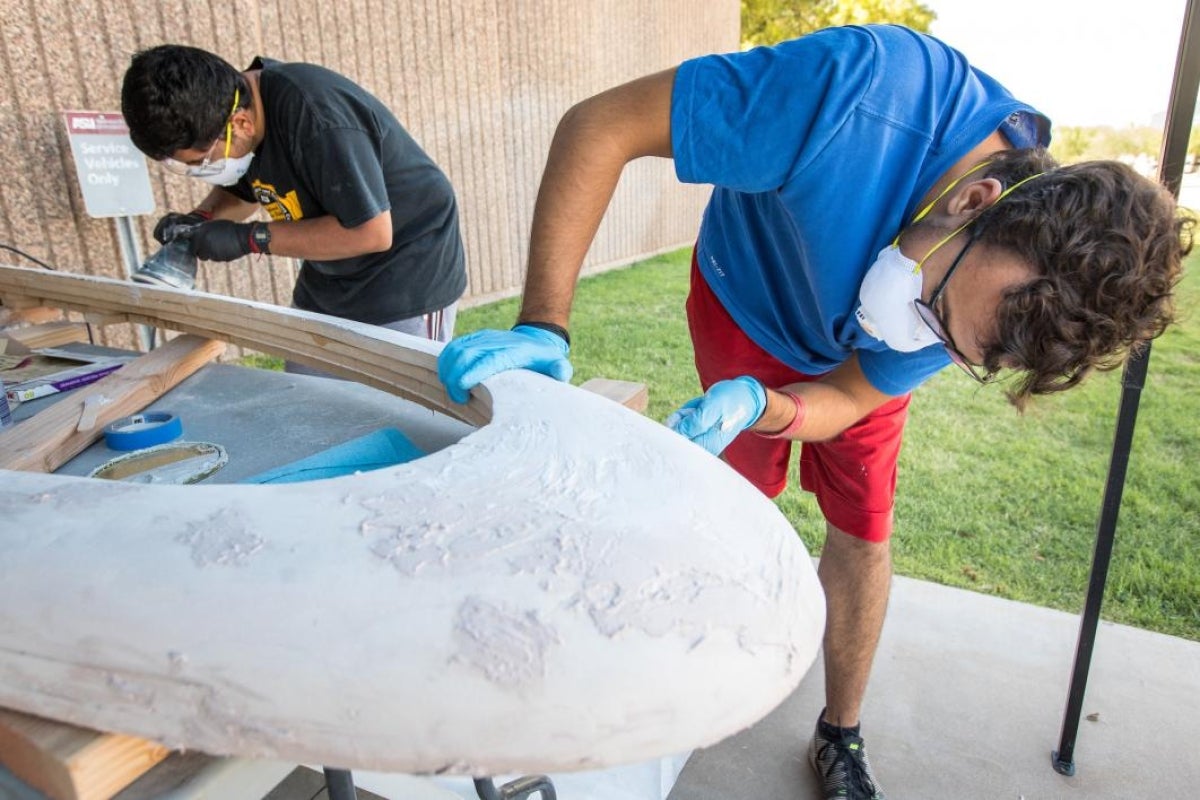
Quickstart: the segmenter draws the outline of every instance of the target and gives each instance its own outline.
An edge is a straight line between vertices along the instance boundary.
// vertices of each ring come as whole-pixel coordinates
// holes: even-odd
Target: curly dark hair
[[[1010,401],[1020,410],[1032,396],[1053,393],[1074,387],[1093,370],[1112,370],[1162,332],[1174,319],[1173,289],[1180,278],[1183,258],[1190,252],[1195,219],[1180,212],[1172,195],[1162,186],[1117,161],[1093,161],[1060,167],[1042,148],[1007,151],[993,156],[981,174],[1009,186],[1030,175],[1038,175],[980,214],[975,223],[980,242],[1012,252],[1033,267],[1038,277],[1006,292],[997,310],[998,337],[984,347],[983,366],[993,373],[1008,365],[1021,373],[1007,391]]]
[[[133,144],[152,160],[162,160],[180,150],[207,148],[220,136],[230,116],[235,93],[239,91],[238,108],[249,106],[251,99],[249,86],[243,74],[219,56],[194,47],[167,44],[147,49],[135,54],[124,76],[121,94],[121,107]]]

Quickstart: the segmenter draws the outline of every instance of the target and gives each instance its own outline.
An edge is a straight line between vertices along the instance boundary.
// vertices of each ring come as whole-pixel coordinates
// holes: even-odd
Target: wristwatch
[[[250,238],[253,252],[257,253],[266,254],[270,252],[269,247],[271,240],[271,235],[269,225],[263,222],[256,222],[252,224]]]

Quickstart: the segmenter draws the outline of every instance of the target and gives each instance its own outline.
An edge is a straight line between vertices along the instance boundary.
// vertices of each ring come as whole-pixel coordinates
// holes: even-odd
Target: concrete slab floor
[[[863,733],[874,770],[890,800],[947,800],[965,798],[1016,800],[1179,798],[1200,796],[1200,643],[1109,623],[1100,624],[1075,749],[1076,776],[1065,777],[1052,770],[1050,752],[1058,747],[1079,628],[1079,616],[911,579],[896,578],[863,715]],[[804,800],[821,797],[807,758],[807,747],[823,698],[823,670],[819,661],[792,696],[759,724],[710,748],[693,754],[667,800]]]

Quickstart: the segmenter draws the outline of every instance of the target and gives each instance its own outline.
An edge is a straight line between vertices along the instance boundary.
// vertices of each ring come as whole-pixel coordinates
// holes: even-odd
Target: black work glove
[[[182,234],[191,241],[193,253],[201,260],[224,262],[231,261],[252,253],[266,253],[269,240],[266,224],[261,222],[237,223],[227,220],[213,220],[202,224]]]
[[[174,212],[168,213],[159,219],[153,231],[153,237],[161,244],[167,244],[185,230],[210,220],[212,215],[199,211],[193,211],[185,214]]]

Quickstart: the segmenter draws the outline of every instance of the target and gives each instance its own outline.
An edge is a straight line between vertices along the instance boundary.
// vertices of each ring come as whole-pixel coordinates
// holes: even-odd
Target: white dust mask
[[[923,277],[917,262],[903,254],[898,245],[893,244],[882,250],[862,281],[859,293],[860,304],[856,312],[856,318],[865,332],[882,341],[891,349],[901,352],[912,352],[940,342],[939,338],[920,317],[914,302],[922,296]]]
[[[196,177],[208,183],[219,186],[231,186],[238,182],[246,173],[254,156],[252,151],[239,158],[226,158],[221,161],[209,166],[209,170],[201,174],[189,173],[192,177]],[[219,168],[216,172],[211,170]]]
[[[971,224],[972,219],[939,240],[919,262],[904,255],[899,248],[899,236],[879,254],[861,282],[859,294],[860,305],[854,314],[863,330],[871,336],[884,342],[890,349],[901,352],[913,352],[941,342],[940,338],[921,318],[914,302],[922,297],[923,285],[922,265],[930,256]],[[987,165],[984,161],[953,181],[915,217],[912,224],[916,224],[962,179]],[[1043,174],[1039,173],[1018,181],[999,194],[993,205],[1026,182]]]
[[[235,90],[233,103],[226,125],[226,135],[223,159],[210,163],[206,160],[203,164],[187,167],[186,174],[217,186],[231,186],[238,182],[247,172],[254,155],[253,150],[240,158],[228,158],[233,136],[233,119],[239,107],[240,101],[240,90]]]

